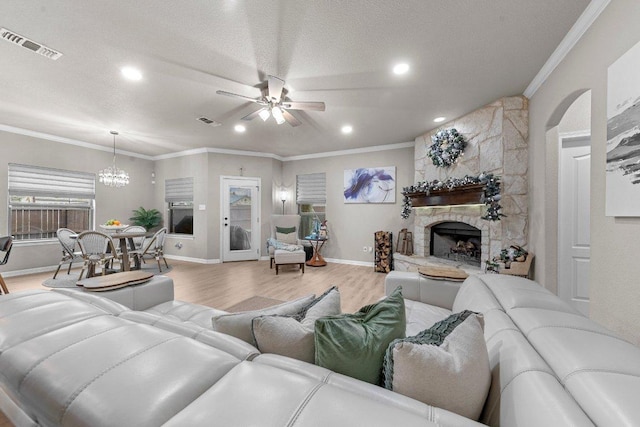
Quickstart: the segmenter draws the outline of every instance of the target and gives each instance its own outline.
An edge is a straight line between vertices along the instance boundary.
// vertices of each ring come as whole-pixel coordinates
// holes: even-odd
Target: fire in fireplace
[[[443,222],[438,224],[431,226],[430,251],[430,255],[439,258],[453,260],[476,266],[481,266],[481,230],[468,224],[461,222]]]

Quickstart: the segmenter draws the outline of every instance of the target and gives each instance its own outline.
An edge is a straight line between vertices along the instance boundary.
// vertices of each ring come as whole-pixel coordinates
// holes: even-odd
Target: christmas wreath
[[[459,134],[455,128],[445,130],[441,130],[432,136],[432,144],[429,148],[427,155],[436,167],[448,167],[454,163],[461,154],[462,156],[466,143],[463,136]]]

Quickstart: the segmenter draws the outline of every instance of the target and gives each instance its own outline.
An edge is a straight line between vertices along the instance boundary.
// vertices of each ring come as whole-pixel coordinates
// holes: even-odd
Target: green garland
[[[441,130],[432,136],[432,144],[429,148],[427,155],[436,167],[448,167],[452,165],[463,152],[467,142],[463,138],[454,127],[447,130]]]
[[[500,190],[500,178],[493,175],[493,174],[484,172],[475,177],[467,175],[463,178],[449,178],[444,181],[435,180],[431,182],[425,181],[420,182],[409,187],[403,187],[402,195],[404,196],[401,217],[404,219],[408,218],[411,212],[412,206],[409,194],[414,193],[424,193],[428,195],[431,191],[438,190],[447,189],[451,190],[457,187],[480,183],[484,184],[484,202],[487,207],[487,213],[480,218],[490,221],[496,221],[506,216],[500,212],[502,206],[498,203],[501,199]]]

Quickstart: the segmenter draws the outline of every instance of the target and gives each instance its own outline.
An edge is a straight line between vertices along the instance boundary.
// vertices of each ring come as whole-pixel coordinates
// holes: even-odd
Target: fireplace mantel
[[[411,207],[418,207],[444,206],[455,205],[472,205],[484,203],[484,184],[471,184],[460,186],[450,189],[432,190],[428,192],[421,192],[405,193],[411,200]]]

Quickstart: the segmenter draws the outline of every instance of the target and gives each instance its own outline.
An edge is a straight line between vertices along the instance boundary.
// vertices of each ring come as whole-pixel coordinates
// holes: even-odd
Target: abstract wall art
[[[608,74],[606,172],[606,216],[640,216],[640,78],[640,44],[639,42],[609,67]]]
[[[344,203],[395,203],[396,183],[396,169],[395,166],[389,167],[348,169],[344,171]]]

